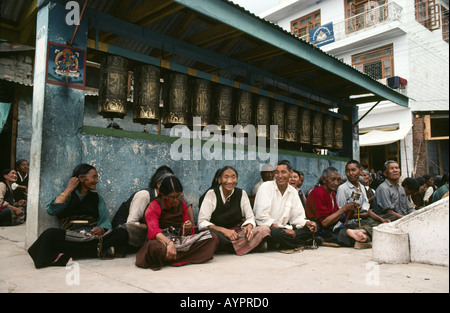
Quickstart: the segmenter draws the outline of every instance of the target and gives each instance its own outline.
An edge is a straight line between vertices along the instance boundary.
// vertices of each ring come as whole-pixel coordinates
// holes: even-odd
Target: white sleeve
[[[428,201],[432,195],[434,191],[432,187],[428,187],[424,195],[423,201],[424,199],[424,201]]]
[[[367,192],[365,188],[362,184],[360,184],[360,188],[362,193],[361,198],[361,212],[368,212],[368,211],[370,208],[370,204],[368,199]]]
[[[253,187],[252,193],[256,195],[258,190],[262,183],[262,180],[260,180],[256,185],[255,183],[254,189]]]
[[[340,208],[346,204],[348,203],[348,197],[346,194],[345,189],[346,191],[345,186],[342,185],[338,187],[336,194],[336,200],[339,208]]]
[[[212,189],[206,193],[201,206],[199,210],[198,221],[198,226],[199,230],[206,230],[210,225],[214,225],[210,222],[212,214],[215,210],[217,202],[216,196],[214,190]]]
[[[140,190],[142,191],[137,192],[133,198],[130,204],[129,212],[127,220],[127,223],[139,223],[139,222],[143,217],[144,219],[145,211],[148,206],[150,201],[150,197],[149,192],[145,190]]]
[[[256,227],[255,219],[251,205],[247,194],[244,189],[243,191],[242,189],[242,194],[240,206],[241,206],[241,212],[245,219],[245,221],[242,225],[242,227],[250,223],[251,224],[255,227]]]
[[[271,226],[275,220],[270,215],[272,201],[273,193],[271,189],[271,182],[266,182],[261,185],[255,198],[254,207],[254,211],[257,225],[264,225]]]

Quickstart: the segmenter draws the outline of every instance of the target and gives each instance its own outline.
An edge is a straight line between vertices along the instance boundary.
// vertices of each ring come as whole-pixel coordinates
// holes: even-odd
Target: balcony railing
[[[375,8],[356,15],[342,21],[333,24],[333,28],[335,41],[341,40],[361,30],[371,28],[379,25],[401,20],[402,7],[393,1],[386,4],[378,6]],[[309,33],[301,38],[309,41]]]

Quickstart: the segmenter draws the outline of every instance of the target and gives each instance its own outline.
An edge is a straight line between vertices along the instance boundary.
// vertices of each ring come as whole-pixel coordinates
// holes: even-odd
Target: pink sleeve
[[[150,240],[155,239],[155,238],[158,233],[162,233],[162,231],[159,227],[159,220],[161,213],[161,208],[157,201],[153,200],[149,205],[146,211],[145,216],[148,228],[148,237]]]

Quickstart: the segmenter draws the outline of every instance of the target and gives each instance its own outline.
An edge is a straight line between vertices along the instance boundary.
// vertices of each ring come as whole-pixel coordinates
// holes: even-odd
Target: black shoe
[[[321,236],[315,236],[316,245],[319,246],[321,246],[322,245],[324,240],[323,239]]]

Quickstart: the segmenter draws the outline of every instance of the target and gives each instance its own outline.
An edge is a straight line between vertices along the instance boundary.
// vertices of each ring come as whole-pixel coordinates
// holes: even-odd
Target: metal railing
[[[401,20],[402,7],[393,1],[386,4],[378,6],[375,8],[356,15],[337,23],[333,23],[333,28],[335,41],[341,40],[361,30],[371,28],[379,25]],[[309,33],[301,38],[309,41]]]

